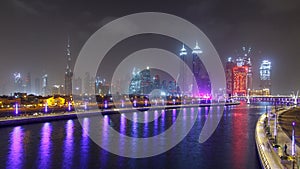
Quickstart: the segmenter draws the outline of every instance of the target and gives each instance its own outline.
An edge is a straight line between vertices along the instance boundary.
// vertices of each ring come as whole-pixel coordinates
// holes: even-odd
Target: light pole
[[[44,111],[46,114],[48,111],[48,105],[46,101]]]
[[[15,106],[15,113],[17,116],[19,112],[18,107],[18,103],[16,103]]]
[[[274,132],[275,144],[277,144],[277,112],[275,108],[275,114],[274,127]]]
[[[292,128],[293,126],[292,135],[292,155],[294,158],[293,163],[293,167],[294,169],[295,155],[296,151],[295,147],[296,149],[295,144],[295,127],[296,123],[294,122],[292,122]]]
[[[248,88],[247,93],[247,104],[250,104],[250,88]]]

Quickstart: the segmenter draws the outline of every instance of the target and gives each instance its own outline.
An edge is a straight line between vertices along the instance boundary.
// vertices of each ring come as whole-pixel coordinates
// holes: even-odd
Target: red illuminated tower
[[[238,65],[233,67],[233,95],[236,95],[243,96],[247,95],[247,90],[248,88],[247,83],[248,85],[247,81],[248,69],[249,69],[247,65],[240,66]]]

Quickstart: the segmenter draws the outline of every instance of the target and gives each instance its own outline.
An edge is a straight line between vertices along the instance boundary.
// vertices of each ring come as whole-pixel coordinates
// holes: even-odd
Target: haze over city
[[[300,43],[300,18],[299,1],[292,1],[288,3],[279,0],[273,1],[264,0],[260,1],[239,1],[235,0],[218,2],[214,1],[181,1],[177,2],[169,1],[102,1],[85,2],[81,1],[31,1],[13,0],[1,2],[0,11],[1,28],[0,35],[0,54],[1,58],[0,69],[0,93],[7,94],[13,82],[13,73],[20,72],[26,75],[29,71],[33,79],[48,73],[50,84],[63,84],[66,65],[66,52],[67,36],[71,38],[72,67],[80,50],[89,37],[106,23],[122,16],[138,12],[153,11],[170,13],[186,19],[200,28],[212,42],[224,63],[228,57],[234,57],[243,46],[251,47],[253,52],[252,58],[254,75],[258,73],[259,66],[262,60],[267,59],[272,62],[272,94],[289,94],[300,89],[300,81],[294,76],[300,72],[298,68],[300,51],[298,47]],[[169,40],[162,37],[157,46],[168,48],[176,52],[180,50],[181,44],[175,42],[165,45]],[[126,53],[126,49],[121,45],[112,57],[118,57]],[[258,88],[258,75],[254,79],[254,87]],[[146,37],[139,40],[151,44]],[[137,45],[137,49],[144,47]]]

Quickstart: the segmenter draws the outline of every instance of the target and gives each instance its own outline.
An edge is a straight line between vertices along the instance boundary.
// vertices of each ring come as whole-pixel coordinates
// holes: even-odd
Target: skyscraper
[[[78,78],[74,79],[74,86],[73,84],[74,88],[74,94],[77,95],[81,95],[82,93],[82,80],[79,76]]]
[[[149,94],[152,90],[152,84],[153,86],[152,81],[149,67],[146,68],[148,69],[145,69],[140,72],[141,79],[140,86],[141,84],[140,88],[141,86],[140,90],[141,88],[141,94]]]
[[[180,89],[181,91],[181,95],[185,95],[186,93],[187,88],[186,87],[187,83],[186,85],[187,82],[186,75],[185,69],[186,71],[187,59],[187,49],[186,51],[185,47],[183,43],[182,49],[181,49],[179,54],[180,56],[181,61],[182,59],[182,63],[180,63],[180,78],[181,82],[178,82],[182,84],[181,85],[182,89]]]
[[[67,59],[67,65],[65,73],[65,94],[68,95],[72,95],[72,81],[73,73],[71,67],[70,68],[71,62],[71,55],[70,44],[70,40],[68,36],[68,38],[66,55]]]
[[[269,89],[270,91],[271,85],[271,62],[267,60],[263,60],[260,67],[260,85],[261,89]]]
[[[48,75],[46,74],[45,73],[42,77],[42,95],[44,95],[45,96],[51,94],[49,92],[48,79]]]
[[[226,83],[226,92],[230,97],[233,93],[233,68],[235,65],[235,64],[232,58],[230,56],[227,60],[225,67]]]
[[[25,87],[25,92],[29,94],[32,92],[31,89],[31,74],[29,73],[27,73],[27,75],[25,79],[25,85],[24,83]]]
[[[193,95],[206,94],[210,94],[211,87],[210,82],[209,76],[203,63],[199,57],[200,57],[203,52],[200,48],[197,41],[196,40],[196,44],[192,52],[192,69],[195,80],[197,81],[192,83],[194,84],[192,90]],[[197,90],[197,88],[199,93],[195,93]]]
[[[17,72],[13,74],[14,76],[14,92],[23,92],[23,83],[21,75],[19,72]]]
[[[248,88],[247,85],[247,80],[248,66],[244,65],[237,65],[233,67],[233,93],[234,95],[245,96],[247,93]]]
[[[40,95],[41,93],[41,83],[40,78],[36,78],[35,81],[35,87],[34,85],[35,89],[36,90],[34,90],[36,95]]]
[[[248,91],[253,89],[252,82],[252,65],[250,57],[251,53],[251,47],[247,48],[246,47],[242,47],[242,51],[241,49],[237,54],[237,59],[236,57],[235,62],[230,56],[228,59],[226,63],[225,69],[226,79],[226,92],[229,96],[232,95],[246,95]]]

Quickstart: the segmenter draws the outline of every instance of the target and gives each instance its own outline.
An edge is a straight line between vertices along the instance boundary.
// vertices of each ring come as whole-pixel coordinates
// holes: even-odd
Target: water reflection
[[[41,168],[45,169],[50,168],[51,160],[51,154],[50,150],[51,146],[51,137],[52,127],[50,123],[44,123],[40,134],[41,136],[40,148],[39,155],[40,160],[39,163],[39,168]]]
[[[63,164],[63,168],[70,168],[72,165],[74,151],[73,153],[73,145],[74,139],[73,141],[74,124],[73,120],[68,120],[65,126],[66,137],[65,138],[64,143],[64,147]]]
[[[23,144],[24,132],[22,127],[19,126],[14,128],[10,136],[10,146],[9,153],[7,161],[7,168],[9,169],[13,169],[22,168],[23,160]]]
[[[159,149],[163,149],[172,141],[177,139],[177,135],[183,132],[195,120],[197,121],[185,139],[176,146],[165,153],[154,157],[142,159],[135,159],[125,158],[112,154],[101,148],[89,139],[88,134],[91,133],[96,126],[93,118],[84,118],[81,127],[76,120],[60,121],[48,123],[27,125],[20,127],[13,127],[1,136],[0,145],[4,146],[3,151],[9,150],[5,153],[4,163],[7,166],[0,166],[0,168],[10,168],[14,169],[23,168],[87,168],[143,168],[147,169],[152,168],[226,168],[255,168],[259,167],[259,162],[256,157],[256,153],[253,133],[256,121],[261,111],[265,112],[265,107],[249,107],[243,105],[237,106],[225,107],[224,115],[219,126],[216,131],[208,141],[203,144],[199,144],[198,140],[204,124],[208,118],[212,118],[222,115],[218,110],[216,116],[215,117],[207,107],[183,108],[181,113],[177,109],[163,110],[152,110],[145,112],[134,112],[123,115],[116,114],[110,115],[105,115],[104,121],[98,131],[100,141],[107,147],[117,146],[121,152],[131,151],[133,155],[134,153],[149,151],[154,148]],[[125,142],[124,136],[137,137],[150,137],[162,134],[166,129],[171,129],[172,133],[171,139],[168,143],[167,139],[162,137],[154,141],[143,142],[143,147],[138,149],[137,142]],[[110,132],[109,127],[114,127],[115,130],[123,135],[120,139],[115,139]],[[127,116],[133,119],[141,119],[146,122],[153,117],[154,121],[146,123],[128,121]],[[170,128],[174,122],[181,124],[178,128]],[[221,108],[213,107],[219,110]],[[36,166],[31,162],[35,162]]]
[[[88,118],[84,118],[83,120],[82,127],[82,131],[81,146],[81,150],[80,154],[81,158],[80,163],[80,168],[87,168],[88,157],[89,147],[89,138],[88,134],[89,130],[89,120]]]

